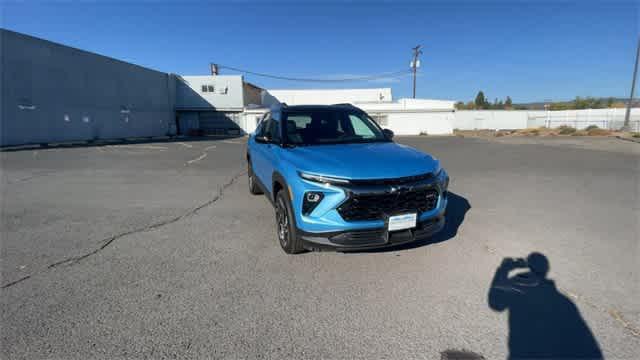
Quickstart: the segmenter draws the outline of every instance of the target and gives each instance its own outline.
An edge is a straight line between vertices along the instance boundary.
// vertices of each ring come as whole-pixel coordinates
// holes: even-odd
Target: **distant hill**
[[[574,100],[570,100],[566,101],[537,102],[519,103],[514,103],[514,108],[522,108],[530,110],[545,110],[545,104],[567,105],[565,106],[569,107],[576,102]],[[628,98],[612,97],[614,103],[620,104],[621,103],[625,105],[627,104]],[[596,98],[591,98],[589,99],[599,100],[605,104],[609,101],[609,97],[598,97]],[[634,107],[640,107],[640,99],[635,98],[631,105]]]

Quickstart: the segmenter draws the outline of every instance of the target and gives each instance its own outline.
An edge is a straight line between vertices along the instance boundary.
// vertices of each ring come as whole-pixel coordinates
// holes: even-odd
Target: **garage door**
[[[243,133],[239,125],[240,113],[222,112],[200,112],[199,121],[200,128],[207,134],[226,135],[234,135]]]

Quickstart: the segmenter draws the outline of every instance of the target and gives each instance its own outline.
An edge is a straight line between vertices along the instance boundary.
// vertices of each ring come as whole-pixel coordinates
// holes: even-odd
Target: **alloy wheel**
[[[278,237],[282,247],[287,247],[289,240],[289,225],[288,214],[286,206],[281,199],[278,199],[276,210],[277,231]]]

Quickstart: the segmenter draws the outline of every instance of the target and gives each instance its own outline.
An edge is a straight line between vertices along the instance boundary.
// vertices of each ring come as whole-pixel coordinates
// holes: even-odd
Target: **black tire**
[[[295,254],[303,252],[304,250],[300,241],[297,236],[297,230],[290,200],[286,190],[281,190],[276,194],[275,205],[276,235],[283,250],[288,254]]]
[[[248,162],[248,180],[249,192],[254,195],[264,194],[258,185],[256,180],[255,175],[253,172],[252,167],[250,162]]]

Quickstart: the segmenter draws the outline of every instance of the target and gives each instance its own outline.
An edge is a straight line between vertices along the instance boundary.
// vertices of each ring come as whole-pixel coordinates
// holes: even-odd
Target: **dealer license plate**
[[[410,214],[405,214],[393,216],[389,217],[388,224],[388,231],[394,231],[407,229],[416,227],[417,217],[417,213],[408,213]]]

